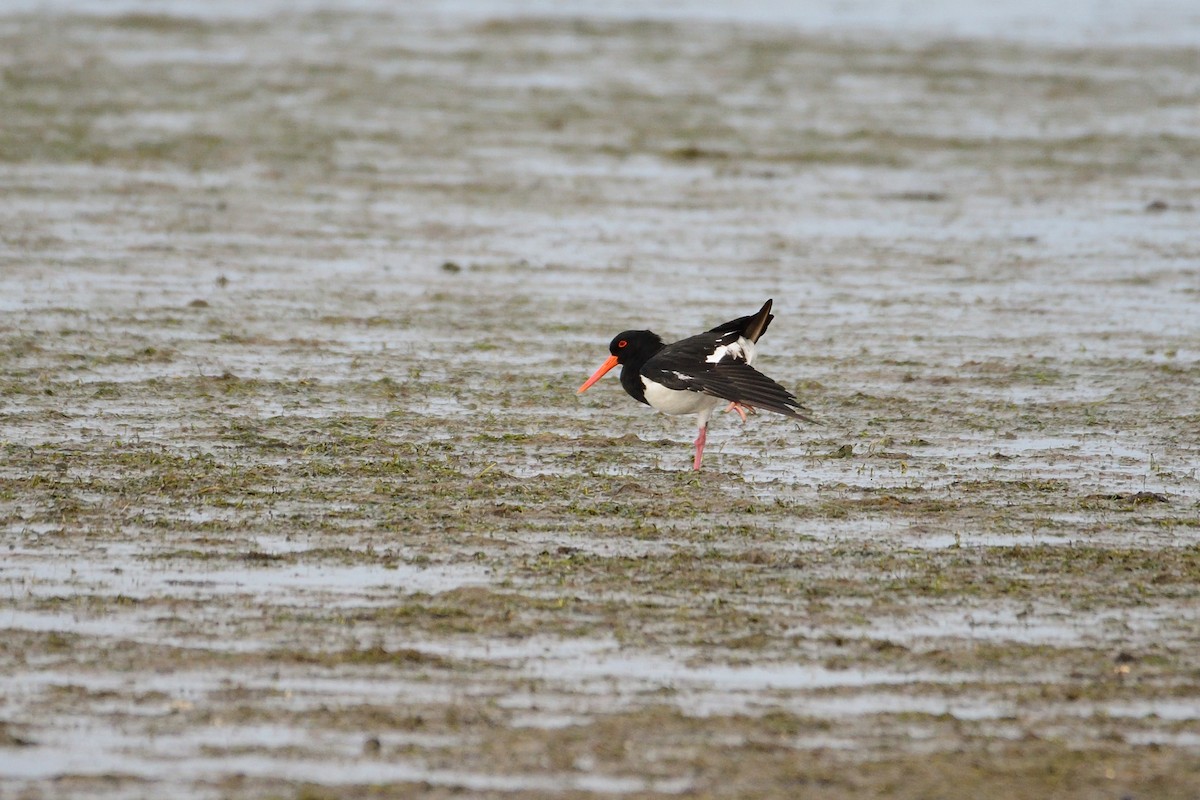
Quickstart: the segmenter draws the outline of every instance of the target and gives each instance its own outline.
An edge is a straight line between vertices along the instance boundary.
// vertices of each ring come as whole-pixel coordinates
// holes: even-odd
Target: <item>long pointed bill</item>
[[[617,356],[610,356],[602,365],[588,380],[583,383],[577,391],[577,394],[581,394],[602,378],[606,374],[618,364],[618,360]]]

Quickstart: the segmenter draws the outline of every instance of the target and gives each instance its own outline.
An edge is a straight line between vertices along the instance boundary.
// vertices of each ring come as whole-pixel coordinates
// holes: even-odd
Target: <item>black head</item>
[[[656,334],[647,330],[627,330],[617,335],[610,343],[610,353],[617,358],[619,364],[639,367],[664,347],[664,341]]]
[[[663,340],[654,333],[644,330],[629,330],[617,335],[610,343],[610,356],[577,391],[581,394],[619,364],[622,368],[621,375],[621,382],[626,391],[641,402],[645,403],[644,387],[639,376],[639,371],[645,363],[664,347]]]
[[[628,330],[617,335],[610,344],[611,362],[622,365],[621,383],[626,392],[640,402],[647,403],[644,392],[645,388],[639,373],[644,364],[661,350],[665,346],[661,337],[648,330]]]

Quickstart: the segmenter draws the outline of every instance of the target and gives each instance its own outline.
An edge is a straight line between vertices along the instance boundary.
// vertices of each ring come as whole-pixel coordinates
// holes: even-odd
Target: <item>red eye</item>
[[[618,348],[622,348],[626,347],[628,341],[624,340],[620,340],[618,343]]]

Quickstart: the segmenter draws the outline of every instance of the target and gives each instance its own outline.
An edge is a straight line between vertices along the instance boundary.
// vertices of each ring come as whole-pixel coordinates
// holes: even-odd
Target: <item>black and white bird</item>
[[[700,470],[708,423],[713,411],[723,402],[730,403],[725,411],[736,410],[744,422],[748,413],[760,409],[811,422],[802,412],[807,410],[792,393],[751,366],[755,356],[755,344],[766,331],[774,316],[770,313],[773,301],[768,299],[757,313],[725,322],[703,333],[669,344],[649,330],[627,330],[617,335],[610,344],[610,356],[576,392],[582,394],[618,364],[622,366],[620,381],[627,393],[637,400],[669,415],[697,414],[699,430],[695,443],[694,470]]]

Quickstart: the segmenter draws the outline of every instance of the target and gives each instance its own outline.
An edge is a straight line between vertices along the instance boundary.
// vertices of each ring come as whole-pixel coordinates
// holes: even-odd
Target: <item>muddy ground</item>
[[[367,11],[239,17],[11,15],[0,20],[0,794],[6,797],[330,798],[356,796],[902,797],[1189,798],[1200,796],[1200,276],[1200,50],[1176,46],[1096,46],[840,34],[723,23],[372,14]],[[613,376],[577,398],[615,331],[644,326],[674,338],[755,309],[770,296],[777,314],[757,364],[803,397],[820,424],[723,415],[712,425],[704,472],[691,473],[691,420],[664,418],[628,399]]]

